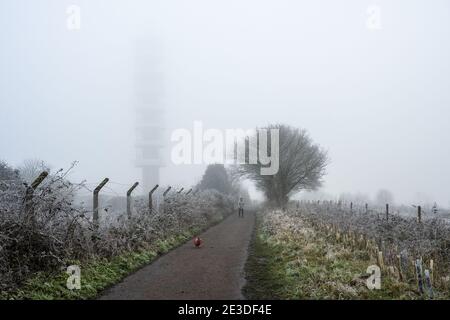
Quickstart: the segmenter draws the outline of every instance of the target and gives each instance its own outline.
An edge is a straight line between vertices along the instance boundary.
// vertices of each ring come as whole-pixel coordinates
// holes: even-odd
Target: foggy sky
[[[398,202],[436,201],[445,206],[450,205],[450,125],[450,3],[444,0],[350,1],[223,0],[105,1],[93,0],[49,1],[1,0],[0,8],[0,159],[17,166],[26,158],[41,158],[56,168],[68,167],[73,160],[81,161],[70,178],[94,183],[107,176],[113,181],[128,184],[140,179],[140,171],[134,167],[134,108],[136,101],[134,87],[137,43],[144,41],[161,52],[162,60],[157,62],[164,75],[164,103],[167,133],[176,128],[192,129],[194,120],[202,120],[205,128],[252,128],[270,123],[283,123],[307,129],[314,140],[328,150],[331,160],[323,189],[327,193],[362,192],[373,196],[380,187],[390,189]],[[185,185],[196,182],[202,176],[204,165],[175,167],[168,162],[162,173],[162,183]],[[66,9],[71,3],[81,7],[81,30],[69,31],[66,27]],[[367,7],[373,3],[381,8],[382,30],[370,30],[366,27]]]

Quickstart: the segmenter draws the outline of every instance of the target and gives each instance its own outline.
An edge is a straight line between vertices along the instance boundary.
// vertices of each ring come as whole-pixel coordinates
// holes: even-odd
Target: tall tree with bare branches
[[[276,125],[270,125],[263,129],[270,131],[270,129],[279,129],[279,155],[271,154],[271,157],[278,157],[279,163],[279,169],[277,173],[273,175],[261,175],[261,168],[265,166],[258,160],[256,164],[251,164],[247,161],[243,164],[237,167],[237,172],[241,177],[250,179],[254,181],[257,188],[264,193],[268,201],[280,207],[284,207],[289,200],[289,196],[302,190],[316,190],[321,184],[329,159],[326,151],[312,141],[306,130],[278,124]],[[270,136],[267,148],[269,153],[271,153]],[[246,157],[252,152],[250,143]],[[260,148],[259,144],[256,144],[256,148]],[[261,129],[256,129],[257,133]]]

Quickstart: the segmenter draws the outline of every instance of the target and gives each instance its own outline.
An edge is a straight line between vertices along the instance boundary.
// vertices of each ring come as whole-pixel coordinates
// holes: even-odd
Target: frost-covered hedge
[[[86,261],[93,258],[109,258],[127,251],[146,249],[155,241],[163,240],[167,237],[203,228],[231,213],[233,206],[232,198],[213,191],[205,191],[192,195],[172,195],[157,209],[150,212],[144,199],[135,201],[132,219],[128,219],[126,212],[111,214],[102,210],[99,230],[97,230],[92,222],[92,210],[76,204],[74,199],[77,191],[84,186],[70,183],[66,179],[67,172],[60,171],[48,177],[35,192],[32,204],[32,214],[26,210],[25,198],[26,186],[19,181],[9,180],[0,180],[0,291],[8,291],[16,288],[21,282],[37,272],[57,272],[71,261]]]

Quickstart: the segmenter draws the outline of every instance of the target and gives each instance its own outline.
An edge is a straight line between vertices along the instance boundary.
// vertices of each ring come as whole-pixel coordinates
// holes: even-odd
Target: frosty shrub
[[[218,221],[232,211],[233,203],[230,198],[214,191],[204,191],[195,195],[175,195],[168,197],[159,210],[149,212],[147,204],[143,199],[134,202],[135,212],[130,220],[125,212],[109,216],[103,212],[98,231],[92,222],[92,208],[88,209],[76,204],[74,199],[79,189],[84,188],[83,184],[72,184],[66,178],[68,173],[61,170],[47,177],[41,185],[35,190],[33,200],[26,211],[25,195],[27,186],[19,180],[0,180],[0,291],[14,290],[26,279],[36,272],[58,272],[71,261],[85,261],[95,258],[109,258],[127,251],[146,249],[156,242],[197,229],[204,228],[213,222]]]

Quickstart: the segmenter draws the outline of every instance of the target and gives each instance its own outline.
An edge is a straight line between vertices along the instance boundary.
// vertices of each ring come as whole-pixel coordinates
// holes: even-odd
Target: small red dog
[[[196,236],[193,240],[195,247],[198,247],[196,248],[200,247],[203,241],[200,237]]]

